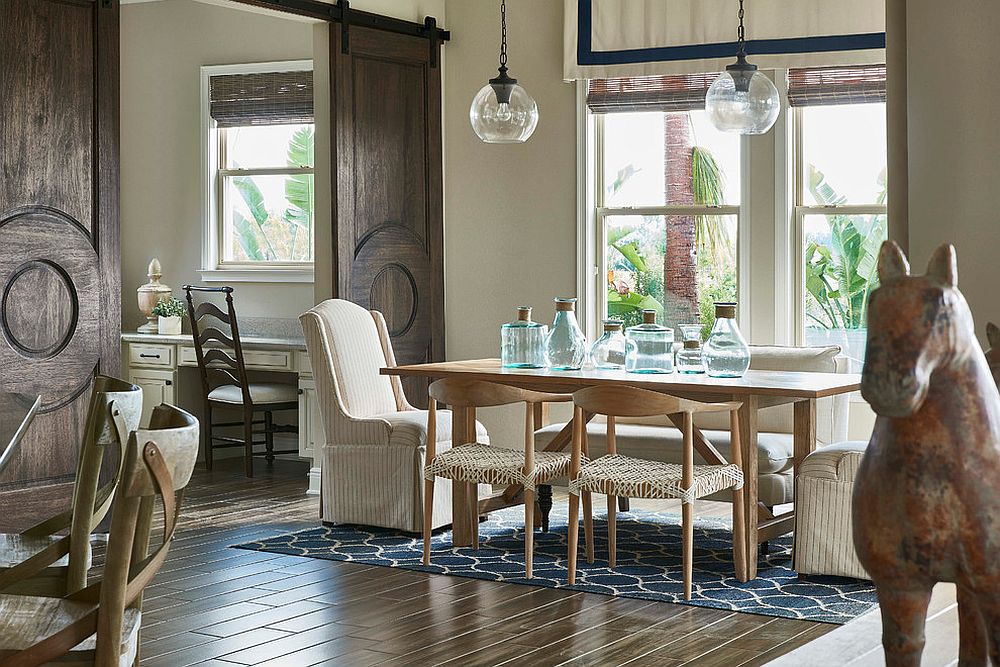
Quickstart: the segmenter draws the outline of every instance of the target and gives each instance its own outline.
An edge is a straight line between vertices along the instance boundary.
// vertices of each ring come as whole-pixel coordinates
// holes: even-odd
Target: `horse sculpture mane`
[[[954,247],[945,244],[936,250],[924,276],[911,276],[906,258],[896,244],[888,242],[881,248],[878,270],[881,285],[870,298],[866,360],[862,378],[862,394],[878,415],[869,446],[858,471],[853,501],[854,539],[858,556],[876,584],[883,620],[883,643],[888,665],[919,665],[924,642],[924,624],[932,587],[937,581],[956,582],[958,589],[962,665],[986,665],[988,654],[1000,666],[1000,396],[975,335],[970,309],[957,287],[957,265]]]

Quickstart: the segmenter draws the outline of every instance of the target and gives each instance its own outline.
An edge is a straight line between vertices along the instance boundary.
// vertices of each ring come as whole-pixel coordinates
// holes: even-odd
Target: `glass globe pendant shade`
[[[764,134],[774,125],[780,110],[780,100],[777,88],[769,78],[744,62],[745,63],[731,66],[713,82],[706,95],[706,109],[714,126],[721,131],[750,135]]]
[[[538,111],[536,103],[521,86],[517,85],[516,80],[506,76],[505,68],[501,68],[501,77],[494,78],[476,94],[470,108],[470,120],[475,133],[483,142],[495,144],[514,143],[523,143],[533,134],[538,122]]]

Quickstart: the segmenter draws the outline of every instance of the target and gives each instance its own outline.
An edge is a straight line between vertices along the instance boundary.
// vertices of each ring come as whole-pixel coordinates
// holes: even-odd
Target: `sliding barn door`
[[[73,474],[94,373],[119,373],[120,294],[118,208],[118,0],[0,0],[0,334],[0,390],[42,395],[42,408],[20,447],[18,456],[0,479],[2,485],[70,480]]]
[[[428,39],[350,26],[345,54],[340,26],[331,26],[331,86],[333,117],[334,204],[335,282],[337,295],[384,314],[399,364],[444,360],[443,230],[440,66],[431,66],[431,48]],[[403,381],[407,396],[414,405],[426,405],[426,382]]]

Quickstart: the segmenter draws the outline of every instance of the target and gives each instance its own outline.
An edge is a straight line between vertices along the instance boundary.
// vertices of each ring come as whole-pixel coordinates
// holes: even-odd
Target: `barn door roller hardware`
[[[436,68],[438,57],[438,44],[450,41],[450,31],[439,28],[434,17],[427,16],[422,24],[350,8],[350,0],[338,0],[338,4],[331,4],[317,0],[235,0],[241,3],[341,24],[341,48],[344,53],[349,53],[349,32],[351,27],[362,27],[429,39],[430,65]]]

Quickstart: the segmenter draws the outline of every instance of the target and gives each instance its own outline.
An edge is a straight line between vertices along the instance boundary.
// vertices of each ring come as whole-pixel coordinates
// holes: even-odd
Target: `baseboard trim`
[[[308,489],[306,493],[307,495],[316,496],[320,495],[321,477],[321,468],[317,467],[312,467],[310,470],[308,475],[309,483]]]

